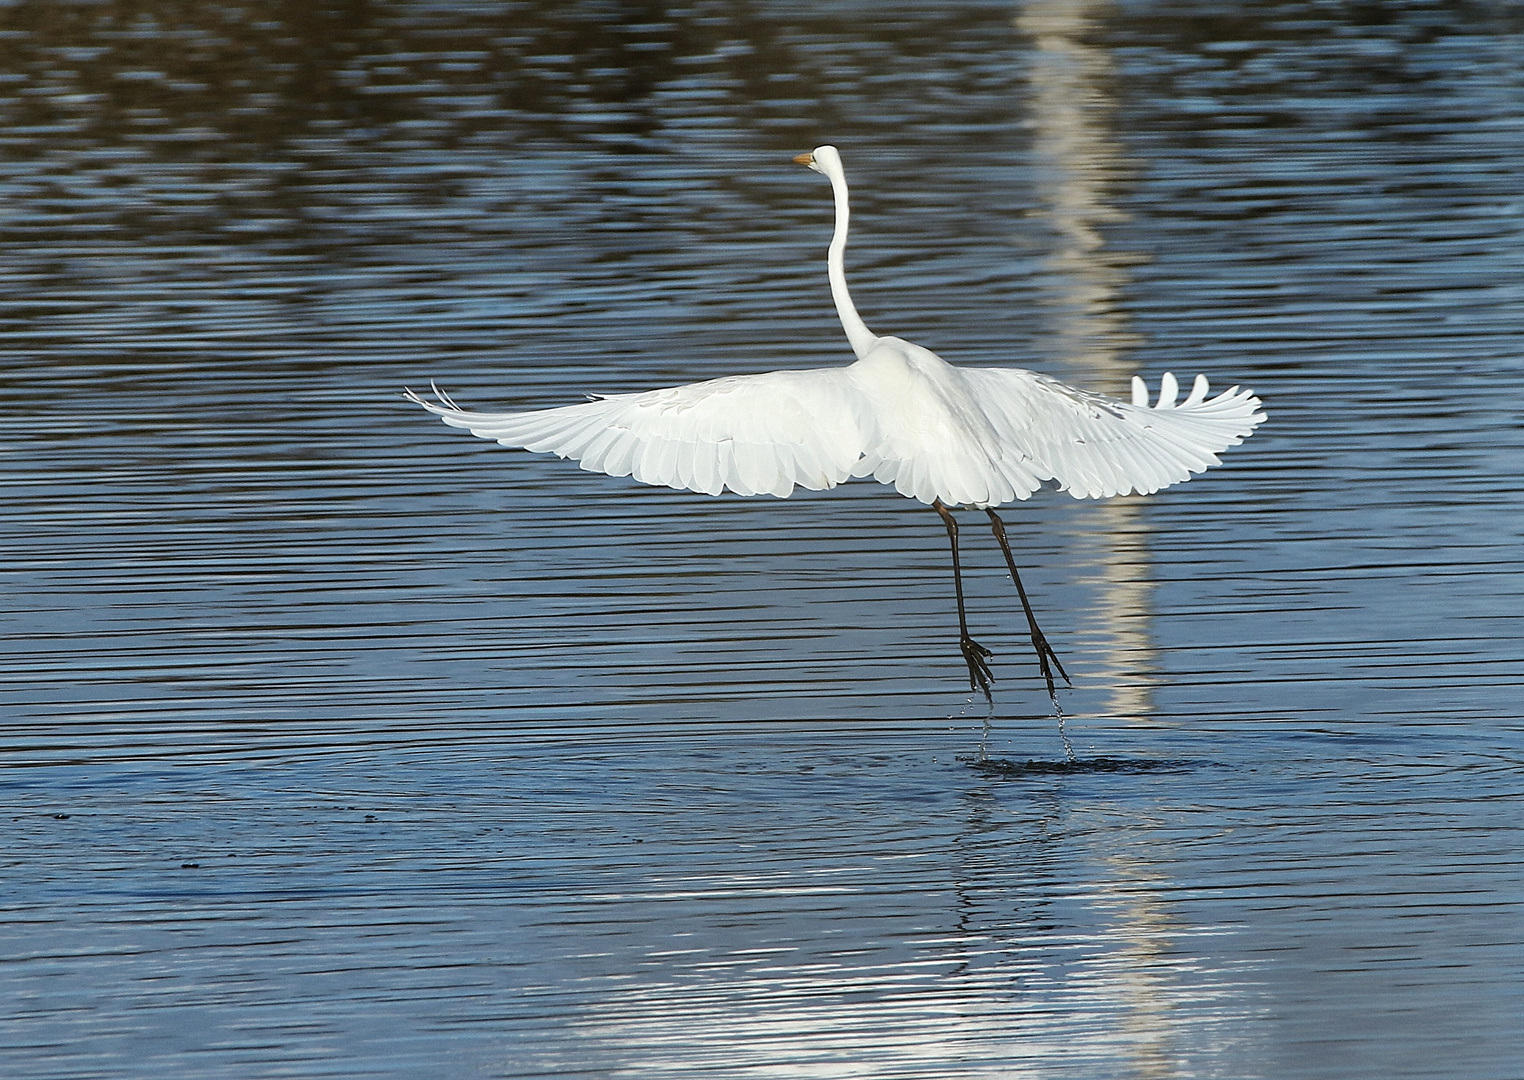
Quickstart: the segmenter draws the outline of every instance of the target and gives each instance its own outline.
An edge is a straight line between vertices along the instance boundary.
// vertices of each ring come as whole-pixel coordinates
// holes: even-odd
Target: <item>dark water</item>
[[[37,1078],[346,1076],[1519,1077],[1524,1069],[1524,691],[1524,10],[1517,3],[1021,4],[149,3],[0,6],[0,333],[4,333],[0,785],[8,831],[0,872],[0,1073]],[[1272,420],[1213,473],[1149,499],[1085,505],[1049,492],[1009,511],[1028,586],[1076,686],[1062,697],[1078,762],[1067,763],[996,549],[970,516],[965,534],[974,632],[999,654],[989,761],[976,761],[986,711],[963,691],[940,522],[871,483],[779,503],[650,490],[449,433],[398,396],[434,377],[472,406],[548,405],[730,373],[846,362],[824,277],[829,191],[788,157],[827,140],[843,147],[857,211],[849,268],[868,325],[922,342],[957,362],[1035,367],[1104,390],[1168,370],[1256,388]]]

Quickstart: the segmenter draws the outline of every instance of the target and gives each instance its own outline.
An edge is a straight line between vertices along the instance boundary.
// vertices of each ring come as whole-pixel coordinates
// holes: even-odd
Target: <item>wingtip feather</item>
[[[1172,372],[1166,371],[1161,378],[1159,398],[1155,408],[1161,410],[1173,408],[1176,403],[1179,388],[1177,379]]]

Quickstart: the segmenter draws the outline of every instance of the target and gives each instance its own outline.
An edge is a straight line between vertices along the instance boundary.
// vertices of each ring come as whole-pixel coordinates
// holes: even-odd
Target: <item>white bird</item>
[[[1053,671],[1068,677],[1035,621],[996,506],[1028,498],[1048,480],[1078,499],[1153,493],[1219,463],[1218,452],[1244,441],[1265,418],[1256,395],[1236,387],[1209,399],[1202,374],[1182,402],[1174,375],[1165,373],[1153,406],[1143,380],[1133,377],[1131,402],[1092,393],[1022,368],[956,368],[919,344],[870,332],[850,298],[843,268],[849,221],[848,189],[839,153],[829,144],[793,159],[828,177],[834,192],[835,228],[827,256],[832,298],[857,361],[845,367],[732,376],[664,389],[594,397],[583,403],[529,412],[489,413],[464,410],[435,386],[435,402],[407,390],[405,395],[449,424],[506,446],[577,460],[583,469],[701,493],[788,496],[796,485],[813,490],[831,489],[851,478],[871,477],[937,510],[950,538],[962,651],[973,688],[990,698],[990,652],[968,635],[958,551],[958,527],[948,506],[985,509],[1021,599],[1042,674],[1057,707]]]

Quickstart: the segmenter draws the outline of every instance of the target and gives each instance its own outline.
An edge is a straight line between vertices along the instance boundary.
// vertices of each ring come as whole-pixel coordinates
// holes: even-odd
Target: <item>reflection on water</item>
[[[1520,356],[1520,19],[1511,7],[1393,3],[1374,8],[1093,3],[714,5],[393,3],[345,5],[7,4],[0,15],[0,337],[7,352],[0,517],[0,788],[7,811],[0,1070],[33,1077],[750,1074],[899,1076],[1505,1076],[1523,1056],[1516,845],[1521,789]],[[432,377],[480,404],[548,404],[736,372],[845,362],[822,266],[832,208],[790,156],[827,140],[843,146],[855,191],[851,278],[868,322],[966,363],[1028,365],[1121,393],[1132,372],[1203,372],[1262,392],[1273,421],[1211,474],[1153,498],[1089,505],[1046,493],[1008,514],[1033,602],[1078,685],[1064,698],[1079,760],[1065,762],[998,553],[968,544],[972,631],[1000,653],[991,759],[975,763],[983,710],[962,693],[940,523],[872,484],[777,502],[660,492],[448,436],[397,396]]]
[[[1128,283],[1127,266],[1139,256],[1107,250],[1104,228],[1126,218],[1114,205],[1113,190],[1131,170],[1113,129],[1116,106],[1111,94],[1117,75],[1107,50],[1090,43],[1113,6],[1108,1],[1036,0],[1025,5],[1014,24],[1035,46],[1028,70],[1033,89],[1030,105],[1034,129],[1033,158],[1051,169],[1035,186],[1057,238],[1044,264],[1045,278],[1058,293],[1049,355],[1087,384],[1116,394],[1135,372],[1131,349],[1140,341],[1130,330],[1121,300]],[[1121,718],[1146,716],[1152,709],[1147,687],[1155,666],[1148,624],[1151,606],[1147,520],[1137,499],[1112,499],[1097,508],[1104,527],[1094,533],[1096,570],[1106,598],[1093,611],[1100,638],[1098,675],[1112,691],[1108,714]]]
[[[1197,768],[1211,766],[1211,762],[1185,759],[1175,760],[1156,758],[1121,758],[1098,756],[1062,760],[1032,759],[1017,761],[989,758],[968,758],[974,770],[993,776],[1017,778],[1025,776],[1074,774],[1117,773],[1187,772]]]

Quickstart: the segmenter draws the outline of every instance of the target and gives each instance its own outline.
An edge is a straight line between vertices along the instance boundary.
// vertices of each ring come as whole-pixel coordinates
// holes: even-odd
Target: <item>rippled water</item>
[[[22,2],[0,6],[0,325],[4,341],[0,787],[9,824],[2,879],[0,1071],[27,1077],[497,1076],[1516,1077],[1524,1054],[1524,874],[1516,854],[1524,789],[1524,494],[1524,9],[1515,3],[686,4],[507,3],[300,5]],[[850,273],[867,322],[966,363],[1032,366],[1112,393],[1168,370],[1253,386],[1272,419],[1215,472],[1152,498],[1086,505],[1049,492],[1009,511],[1028,587],[1076,686],[1062,696],[1078,761],[1067,763],[997,550],[969,515],[965,549],[975,634],[998,651],[989,761],[976,758],[987,711],[965,693],[940,522],[871,483],[777,502],[656,491],[458,436],[399,398],[433,377],[472,406],[540,405],[739,372],[846,362],[824,275],[829,191],[788,157],[825,140],[841,145],[855,193]]]

